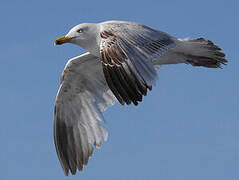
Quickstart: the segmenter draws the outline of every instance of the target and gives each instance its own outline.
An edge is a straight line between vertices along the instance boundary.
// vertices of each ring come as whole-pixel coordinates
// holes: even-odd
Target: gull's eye
[[[77,31],[78,33],[82,33],[84,31],[82,29],[78,29]]]

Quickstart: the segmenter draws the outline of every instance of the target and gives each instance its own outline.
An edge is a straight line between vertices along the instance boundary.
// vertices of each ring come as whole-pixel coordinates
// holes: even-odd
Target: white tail
[[[175,47],[176,48],[171,49],[162,56],[155,60],[154,64],[156,68],[164,64],[172,64],[183,63],[190,64],[194,66],[201,66],[211,68],[220,68],[222,64],[226,65],[227,64],[227,60],[225,59],[225,55],[222,51],[221,53],[221,48],[220,48],[211,41],[203,39],[204,38],[200,38],[196,39],[178,39],[177,43],[179,44]]]
[[[180,44],[178,49],[177,47],[177,52],[174,52],[184,58],[185,62],[190,64],[194,66],[202,66],[210,68],[217,68],[221,67],[222,64],[226,65],[227,61],[225,58],[225,53],[221,52],[221,48],[214,44],[212,41],[203,39],[204,38],[197,38],[199,39],[195,39],[189,40],[190,39],[180,40],[179,42]]]

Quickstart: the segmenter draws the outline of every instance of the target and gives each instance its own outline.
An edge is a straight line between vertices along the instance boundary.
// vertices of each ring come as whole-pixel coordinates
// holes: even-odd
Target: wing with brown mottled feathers
[[[147,89],[151,90],[157,78],[157,73],[153,64],[153,60],[162,55],[171,48],[177,46],[173,38],[165,33],[157,31],[145,26],[134,23],[108,23],[104,25],[100,35],[102,39],[100,49],[100,54],[103,70],[108,86],[121,104],[131,104],[132,101],[136,106],[140,100],[142,102],[142,96],[147,95]]]

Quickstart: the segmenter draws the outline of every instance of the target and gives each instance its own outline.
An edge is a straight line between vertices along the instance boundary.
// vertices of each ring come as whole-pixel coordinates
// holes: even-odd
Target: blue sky
[[[121,180],[209,180],[213,179],[222,180],[239,180],[239,95],[238,71],[239,61],[238,49],[239,15],[238,11],[239,3],[235,0],[206,0],[194,1],[184,0],[140,1],[132,0],[110,1],[106,0],[96,1],[81,1],[77,0],[67,1],[52,0],[48,1],[7,1],[3,0],[0,7],[1,37],[0,105],[1,122],[0,131],[1,148],[0,153],[0,179],[9,180],[18,179],[51,180],[55,179],[60,180],[88,179]],[[85,22],[100,22],[106,20],[125,20],[139,22],[169,33],[179,38],[188,37],[192,38],[203,37],[211,40],[222,47],[229,61],[228,65],[223,69],[215,69],[197,68],[186,65],[173,65],[161,67],[158,73],[158,83],[138,107],[123,107],[118,104],[111,108],[105,113],[106,125],[110,135],[108,140],[101,149],[97,149],[83,172],[73,176],[65,177],[56,156],[53,140],[53,107],[61,73],[68,59],[86,52],[79,47],[69,44],[54,48],[53,43],[56,38],[63,35],[74,25]]]

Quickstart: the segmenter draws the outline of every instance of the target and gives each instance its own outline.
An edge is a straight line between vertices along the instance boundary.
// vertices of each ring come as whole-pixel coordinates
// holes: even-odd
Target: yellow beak
[[[55,45],[59,45],[69,42],[72,38],[73,37],[69,37],[63,36],[61,37],[56,39],[55,41]]]

